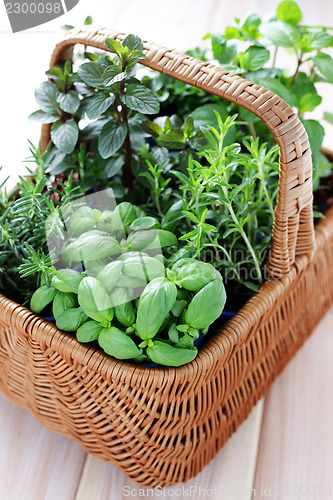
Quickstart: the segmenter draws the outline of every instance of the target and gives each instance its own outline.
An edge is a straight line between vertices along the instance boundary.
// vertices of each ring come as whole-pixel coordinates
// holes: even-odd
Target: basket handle
[[[307,134],[302,123],[291,107],[277,95],[263,87],[259,86],[214,65],[152,43],[143,42],[146,60],[140,61],[143,65],[244,107],[260,118],[272,132],[279,146],[280,152],[280,167],[278,197],[273,226],[271,249],[267,267],[271,276],[278,278],[288,274],[296,256],[308,254],[309,258],[315,247],[313,218],[312,167],[311,152]],[[105,38],[113,38],[122,42],[127,35],[103,28],[95,31],[82,29],[69,31],[55,48],[51,58],[50,67],[54,66],[58,61],[72,58],[74,45],[80,44],[110,51],[104,42]],[[44,150],[50,139],[50,125],[42,125],[41,146]]]

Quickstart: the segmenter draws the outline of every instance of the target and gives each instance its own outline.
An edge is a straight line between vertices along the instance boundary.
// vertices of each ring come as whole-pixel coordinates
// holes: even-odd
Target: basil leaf
[[[58,291],[53,300],[52,311],[53,315],[56,320],[64,311],[70,308],[75,308],[76,306],[75,298],[74,294],[70,293],[66,293],[60,292]]]
[[[78,301],[81,307],[88,310],[93,312],[98,311],[103,311],[110,308],[111,304],[110,299],[105,290],[98,280],[92,277],[85,277],[81,282],[78,289]]]
[[[119,329],[115,327],[105,328],[99,333],[98,340],[99,344],[104,351],[108,354],[118,359],[129,359],[133,358],[142,354],[142,349],[138,348],[133,340]]]
[[[61,120],[57,120],[52,126],[51,131],[51,138],[54,143],[58,149],[62,152],[67,154],[71,153],[74,149],[78,139],[79,132],[77,124],[73,118],[63,123]]]
[[[77,271],[70,269],[61,269],[63,270],[58,270],[52,280],[52,286],[59,291],[65,293],[73,293],[77,294],[79,285],[83,278],[83,275]]]
[[[206,285],[217,278],[218,272],[211,264],[193,259],[189,258],[184,258],[174,264],[171,269],[176,275],[174,282],[179,286],[191,291],[199,291]]]
[[[102,285],[108,293],[116,286],[120,277],[123,267],[123,262],[119,261],[112,261],[97,274],[97,279]]]
[[[222,279],[216,279],[209,283],[198,292],[196,294],[191,301],[186,312],[185,319],[187,324],[194,328],[200,329],[204,329],[211,325],[222,313],[226,299],[226,295]]]
[[[30,302],[30,308],[34,313],[39,314],[54,298],[56,294],[56,290],[52,287],[48,287],[47,285],[43,285],[36,290],[32,296]]]
[[[78,235],[91,230],[94,228],[97,222],[95,214],[93,209],[87,206],[82,206],[75,211],[70,217],[69,226],[72,232],[76,235]]]
[[[76,337],[78,341],[84,343],[91,342],[97,339],[103,328],[98,322],[94,321],[88,321],[79,327],[76,333]]]
[[[137,334],[144,340],[153,338],[159,330],[165,318],[175,303],[177,296],[177,290],[176,286],[164,277],[160,277],[153,280],[147,285],[139,300],[139,303],[137,311],[136,330]]]
[[[131,300],[131,296],[128,290],[125,288],[115,287],[110,296],[111,303],[114,304],[114,311],[116,319],[123,325],[127,327],[132,326],[135,321],[136,314],[133,306]]]
[[[167,366],[177,367],[183,365],[192,361],[196,356],[198,352],[196,348],[192,349],[184,349],[175,347],[170,345],[165,342],[159,341],[154,341],[153,346],[147,347],[147,354],[150,359],[155,363]]]
[[[81,307],[76,308],[71,308],[64,311],[56,320],[56,326],[61,330],[68,332],[74,332],[88,319],[86,314],[84,312]]]

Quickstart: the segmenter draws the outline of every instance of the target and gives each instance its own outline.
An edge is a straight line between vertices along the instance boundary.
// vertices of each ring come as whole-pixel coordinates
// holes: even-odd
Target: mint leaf
[[[78,94],[74,91],[72,90],[65,94],[63,93],[58,93],[57,101],[59,105],[62,110],[68,113],[75,114],[78,109],[80,105],[80,100]]]
[[[118,41],[111,38],[107,38],[105,41],[105,43],[110,50],[114,52],[115,52],[120,58],[123,52],[123,48],[122,44]]]
[[[127,129],[125,124],[120,124],[114,120],[111,120],[105,124],[102,129],[99,138],[98,146],[99,152],[104,159],[108,158],[118,151],[124,142],[125,138],[127,134]]]
[[[54,122],[58,120],[59,116],[55,113],[53,114],[51,113],[47,113],[41,110],[38,110],[29,115],[29,119],[46,124],[54,123]]]
[[[237,43],[233,40],[228,40],[220,34],[212,34],[211,39],[213,54],[215,59],[219,61],[221,65],[230,64],[233,60],[237,52]]]
[[[302,15],[300,10],[296,2],[289,0],[287,0],[282,2],[278,5],[277,12],[277,16],[280,20],[291,24],[296,25],[302,20]]]
[[[299,102],[299,109],[300,113],[303,113],[313,111],[317,106],[321,104],[322,98],[317,94],[306,94],[301,97],[301,98]]]
[[[129,108],[135,111],[142,113],[149,114],[153,114],[158,113],[159,109],[159,102],[157,98],[153,92],[149,89],[143,86],[133,85],[128,85],[126,89],[126,94],[120,96],[123,103]]]
[[[105,87],[102,76],[104,72],[105,68],[100,64],[96,62],[87,62],[78,67],[78,72],[79,76],[83,81],[85,83],[90,86],[100,89],[105,89]]]
[[[333,124],[333,113],[329,112],[324,112],[323,118],[330,123]]]
[[[241,67],[245,69],[250,71],[254,71],[258,70],[263,67],[265,63],[269,61],[270,57],[270,51],[262,47],[254,46],[250,46],[242,55],[241,60],[240,58]]]
[[[42,111],[53,114],[57,109],[57,99],[58,91],[55,85],[50,82],[43,82],[36,88],[35,93],[35,97],[36,101],[39,105]]]
[[[79,132],[77,124],[73,118],[63,123],[61,120],[57,120],[52,126],[51,131],[51,138],[53,142],[60,151],[67,154],[71,153],[74,149],[77,142]]]
[[[260,25],[259,29],[262,35],[264,36],[274,44],[280,46],[287,48],[293,48],[295,45],[295,37],[300,39],[300,34],[298,29],[290,24],[284,23],[280,21],[271,21],[273,22],[264,23]]]
[[[143,52],[143,44],[141,40],[138,36],[131,34],[130,34],[124,39],[123,44],[124,47],[128,47],[130,51],[131,51],[135,50]]]
[[[183,135],[179,133],[174,131],[171,131],[166,134],[163,134],[159,136],[156,140],[156,141],[159,145],[160,146],[165,147],[169,149],[184,149],[186,145],[186,141]]]
[[[312,120],[302,120],[304,126],[308,135],[311,149],[312,155],[316,154],[319,150],[322,144],[325,133],[325,131],[321,124],[318,121],[310,119]]]
[[[88,98],[88,104],[86,109],[86,113],[89,119],[93,120],[100,117],[104,113],[108,110],[113,103],[115,99],[115,95],[113,94],[110,95],[108,92],[99,92],[93,96]]]
[[[311,59],[315,65],[327,80],[331,83],[333,83],[333,61],[332,57],[327,54],[323,53],[321,53]]]
[[[321,49],[325,47],[330,47],[333,42],[333,36],[324,31],[319,31],[321,32],[309,33],[309,34],[311,41],[311,49],[313,50],[317,50]]]

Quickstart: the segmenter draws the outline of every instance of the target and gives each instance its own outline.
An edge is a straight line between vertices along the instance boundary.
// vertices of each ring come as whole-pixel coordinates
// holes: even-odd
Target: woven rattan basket
[[[60,331],[52,324],[0,295],[0,392],[11,401],[29,410],[46,427],[78,441],[86,451],[121,468],[129,477],[146,486],[164,486],[187,480],[202,470],[246,417],[271,384],[274,379],[310,334],[333,300],[333,209],[313,230],[311,154],[307,136],[301,123],[290,107],[281,98],[270,91],[209,64],[159,46],[145,42],[144,51],[148,58],[142,64],[236,103],[258,115],[273,133],[280,147],[280,178],[278,203],[276,208],[269,268],[273,276],[220,331],[209,339],[193,362],[178,368],[146,368],[113,359],[95,348],[79,344],[73,336]],[[75,44],[83,44],[107,50],[103,40],[109,36],[123,41],[125,35],[103,29],[98,31],[77,31],[69,33],[56,47],[51,60],[51,66],[61,59],[70,58]],[[43,126],[42,143],[44,149],[49,140],[49,126]]]

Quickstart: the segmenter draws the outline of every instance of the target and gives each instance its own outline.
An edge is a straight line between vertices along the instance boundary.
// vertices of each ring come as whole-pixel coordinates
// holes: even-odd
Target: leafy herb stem
[[[125,187],[130,189],[133,185],[133,178],[131,170],[132,149],[131,145],[130,132],[129,128],[128,117],[126,108],[124,104],[122,104],[122,121],[126,126],[127,132],[124,143],[125,157],[125,163],[123,169],[124,183]],[[124,96],[125,80],[121,82],[119,94]]]

